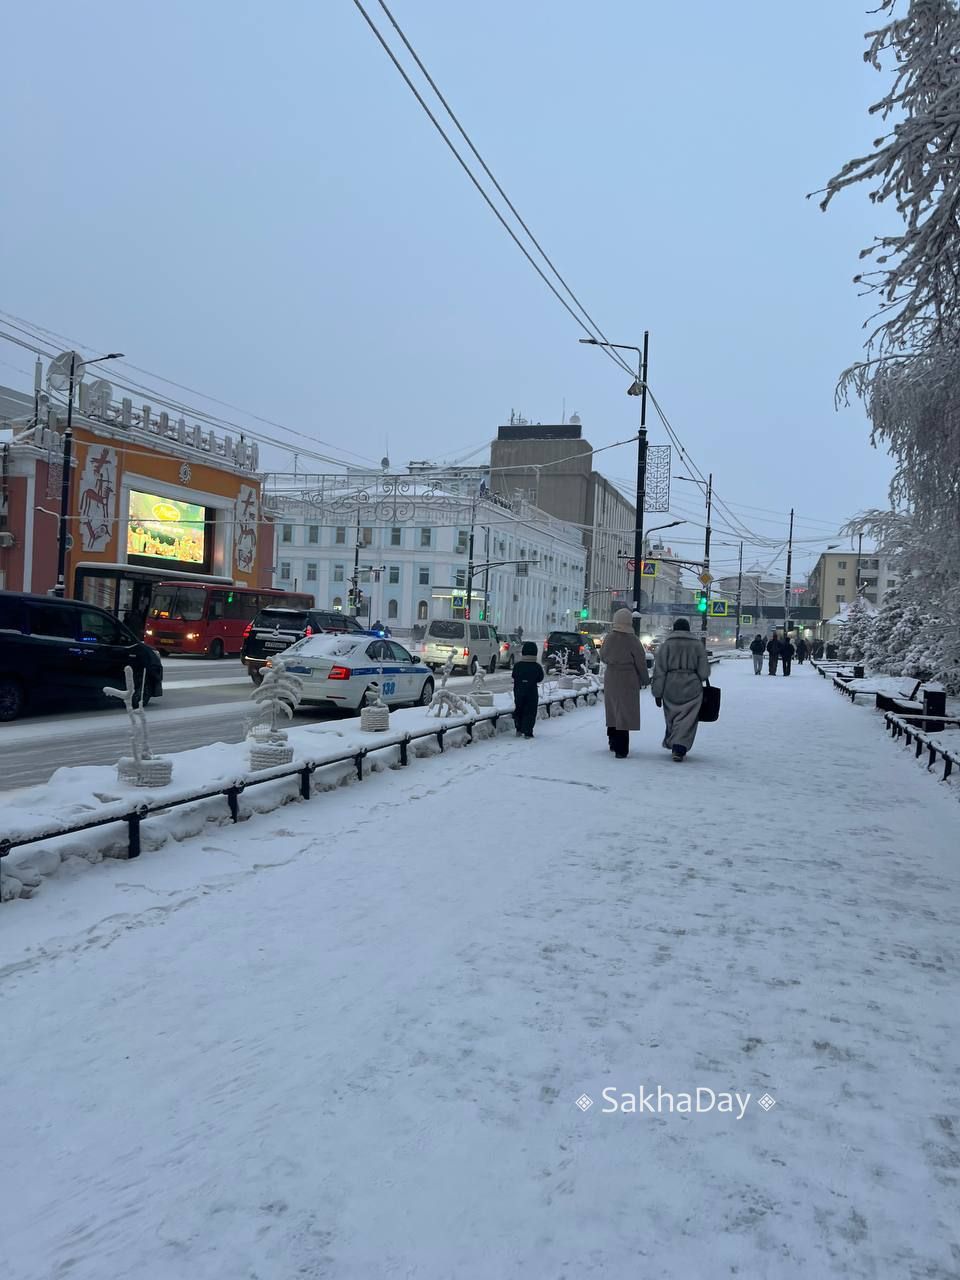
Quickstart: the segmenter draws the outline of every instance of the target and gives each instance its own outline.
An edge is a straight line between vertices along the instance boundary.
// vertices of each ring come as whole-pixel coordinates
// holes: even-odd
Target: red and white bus
[[[114,614],[151,645],[164,652],[202,654],[217,657],[241,652],[244,630],[264,607],[304,609],[314,607],[314,597],[310,594],[238,586],[228,577],[198,574],[178,579],[175,571],[137,565],[81,562],[74,571],[74,596]]]
[[[305,609],[314,608],[314,596],[279,590],[216,585],[181,581],[160,582],[153,587],[150,606],[144,629],[144,641],[165,653],[206,654],[214,659],[241,652],[245,631],[260,611],[267,608]]]

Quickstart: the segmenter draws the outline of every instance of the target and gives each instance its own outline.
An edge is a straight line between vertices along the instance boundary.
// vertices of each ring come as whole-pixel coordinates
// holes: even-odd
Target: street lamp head
[[[597,340],[591,337],[589,338],[583,338],[579,339],[580,344],[598,345]]]
[[[638,396],[642,395],[643,385],[639,380],[634,380],[634,381],[627,391],[627,396]]]
[[[109,353],[100,359],[106,360],[123,358],[124,353]]]

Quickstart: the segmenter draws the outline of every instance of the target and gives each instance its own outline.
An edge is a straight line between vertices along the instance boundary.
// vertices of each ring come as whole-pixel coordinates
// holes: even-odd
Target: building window
[[[396,619],[398,616],[398,602],[394,599],[388,600],[388,619]]]
[[[889,589],[895,587],[896,583],[895,579],[888,578],[886,581],[886,588]]]
[[[360,545],[364,547],[368,547],[372,545],[372,527],[363,527],[361,531]]]
[[[468,549],[469,535],[468,531],[460,529],[457,533],[457,541],[455,550],[457,554],[466,554]]]
[[[515,567],[517,577],[528,577],[529,566],[527,562],[518,562]]]
[[[341,526],[335,528],[335,543],[342,545],[346,543],[346,528]]]
[[[333,567],[333,582],[343,582],[344,580],[345,566],[342,564],[335,564]]]
[[[418,579],[419,585],[429,585],[430,581],[430,572],[429,567],[421,566],[418,572]]]
[[[284,523],[281,527],[281,542],[289,544],[293,542],[293,525]]]
[[[837,562],[837,568],[845,570],[847,568],[847,564],[846,560],[842,560]]]
[[[466,570],[462,569],[457,569],[455,572],[455,584],[457,588],[466,588]]]
[[[846,597],[842,594],[838,594],[836,597],[836,603],[840,604],[846,602]]]
[[[402,546],[402,527],[392,527],[391,530],[390,541],[390,545],[396,547]]]
[[[879,559],[872,559],[869,563],[869,568],[873,570],[879,570]]]
[[[399,566],[391,565],[388,570],[388,580],[389,584],[395,585],[399,583],[400,579],[400,570]]]
[[[279,576],[282,581],[289,581],[291,577],[291,565],[289,561],[281,561],[279,567]]]
[[[845,577],[838,577],[836,581],[838,586],[845,586]]]
[[[877,595],[874,593],[865,593],[866,600],[875,605],[877,601]]]
[[[317,566],[316,562],[308,562],[306,566],[306,582],[317,582]]]
[[[319,526],[315,525],[308,526],[308,543],[315,545],[319,543]]]
[[[420,544],[421,548],[428,548],[432,546],[432,529],[429,527],[421,527],[420,532]]]
[[[417,611],[417,617],[419,621],[425,621],[428,617],[428,602],[423,600],[418,602]]]

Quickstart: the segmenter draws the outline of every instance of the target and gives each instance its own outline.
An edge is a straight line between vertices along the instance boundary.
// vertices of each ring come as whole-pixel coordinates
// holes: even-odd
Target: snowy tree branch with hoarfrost
[[[854,278],[880,300],[866,344],[866,358],[844,372],[837,391],[842,399],[854,394],[863,400],[872,424],[871,442],[888,448],[895,461],[890,510],[865,512],[849,528],[873,536],[893,558],[901,580],[897,592],[884,603],[864,642],[865,652],[880,669],[939,676],[952,690],[960,691],[960,9],[956,0],[882,0],[875,12],[890,18],[886,25],[867,33],[866,61],[882,74],[892,61],[893,84],[871,111],[893,125],[869,154],[850,161],[827,183],[820,207],[825,209],[839,192],[865,181],[874,204],[892,201],[903,227],[898,234],[879,236],[861,253],[875,268]]]

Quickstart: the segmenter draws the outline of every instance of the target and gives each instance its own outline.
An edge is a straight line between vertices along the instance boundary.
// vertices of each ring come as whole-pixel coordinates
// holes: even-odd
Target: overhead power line
[[[502,226],[540,278],[578,326],[592,339],[602,334],[533,236],[482,159],[386,6],[382,6],[438,98],[503,198],[546,263],[588,321],[584,321],[562,295],[537,262],[498,208],[433,112],[360,0],[354,0],[354,4],[421,107],[471,182]],[[636,373],[620,355],[608,347],[602,347],[606,355],[633,378]]]

